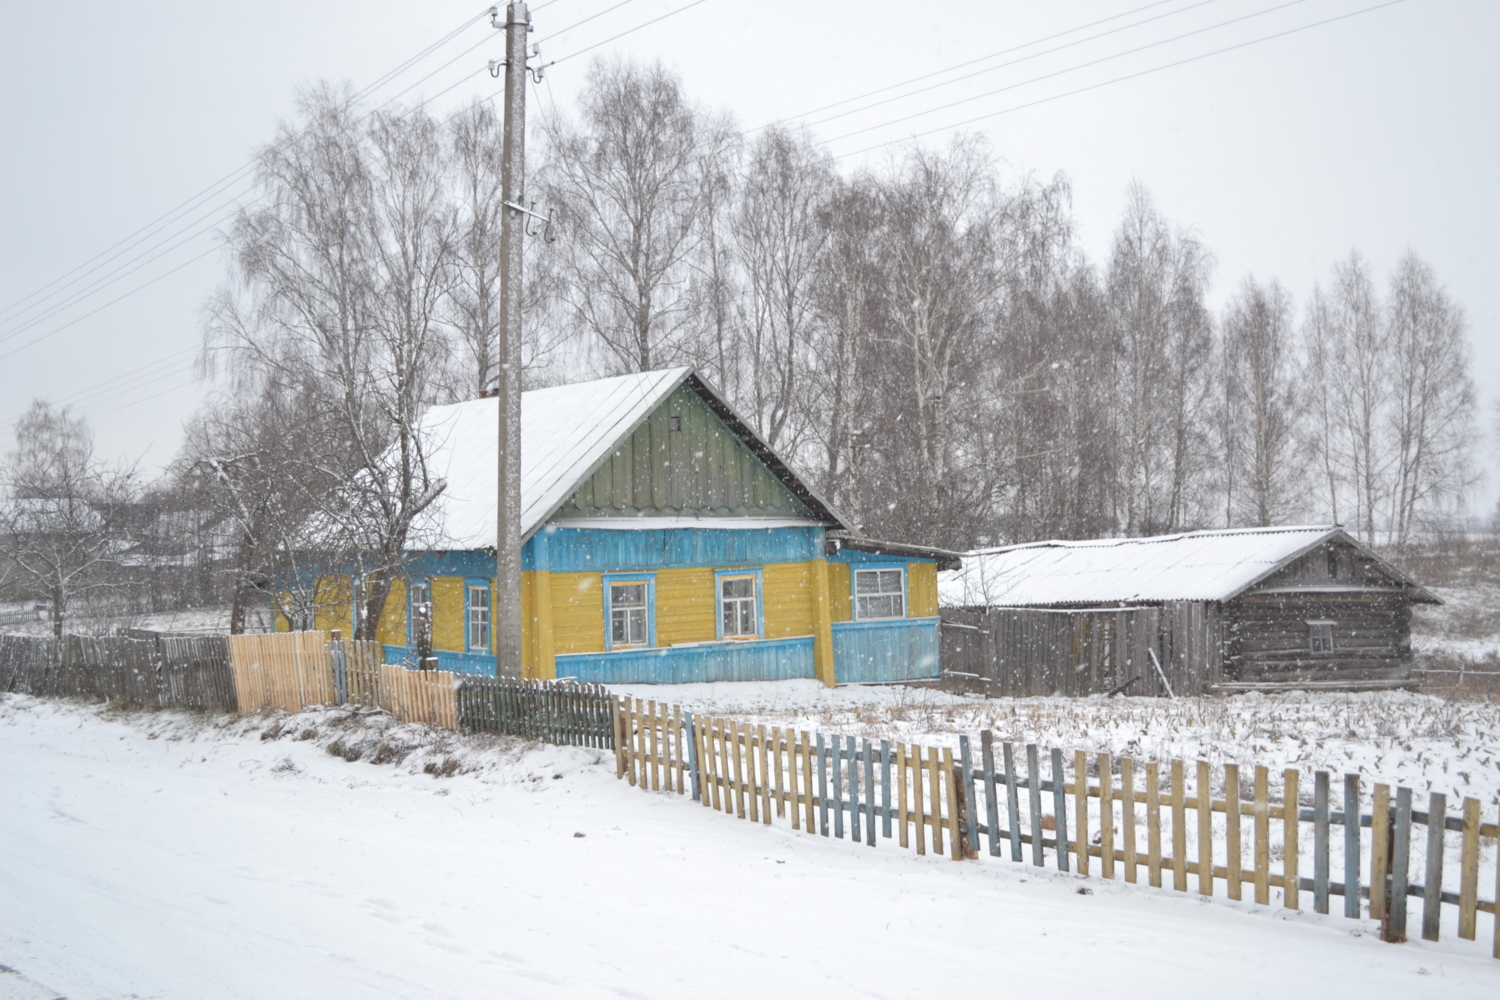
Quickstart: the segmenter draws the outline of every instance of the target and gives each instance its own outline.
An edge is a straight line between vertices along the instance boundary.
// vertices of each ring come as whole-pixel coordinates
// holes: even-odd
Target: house
[[[817,678],[828,684],[936,677],[939,670],[937,571],[960,565],[953,552],[864,539],[743,421],[716,390],[689,368],[682,367],[525,392],[522,399],[523,671],[526,677],[621,683]],[[492,674],[497,478],[497,398],[431,408],[422,424],[430,470],[447,482],[409,557],[408,580],[394,588],[377,632],[390,662],[415,662],[418,634],[430,609],[431,647],[443,670]],[[350,627],[347,604],[318,618],[317,627]]]
[[[961,570],[945,574],[939,586],[944,624],[944,669],[976,680],[996,694],[1084,694],[1124,689],[1133,694],[1194,693],[1287,687],[1381,688],[1405,685],[1411,676],[1410,611],[1412,603],[1439,603],[1433,595],[1336,525],[1203,531],[1147,538],[1039,542],[967,553]]]

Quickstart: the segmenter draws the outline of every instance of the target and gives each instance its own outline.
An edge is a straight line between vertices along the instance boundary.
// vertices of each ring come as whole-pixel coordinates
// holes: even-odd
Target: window
[[[1330,579],[1337,579],[1339,574],[1338,571],[1338,554],[1336,549],[1330,547],[1327,551],[1327,574]]]
[[[490,652],[490,587],[486,584],[469,584],[468,589],[468,647],[470,651]]]
[[[1333,622],[1317,621],[1309,621],[1309,651],[1316,653],[1331,652],[1333,648],[1332,633]]]
[[[750,638],[759,636],[759,625],[757,611],[757,578],[753,575],[723,576],[719,577],[721,634],[723,638]]]
[[[609,583],[610,647],[645,646],[649,644],[648,618],[648,581],[639,581]]]
[[[904,569],[858,569],[854,571],[855,614],[856,620],[891,619],[905,617],[904,588]]]
[[[669,432],[680,432],[682,429],[682,418],[678,415],[669,416]]]

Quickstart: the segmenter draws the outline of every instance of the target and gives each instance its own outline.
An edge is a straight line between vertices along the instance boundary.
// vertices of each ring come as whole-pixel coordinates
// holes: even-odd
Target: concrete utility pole
[[[522,661],[521,564],[521,356],[522,250],[527,221],[522,211],[507,206],[502,215],[500,248],[499,413],[498,479],[494,637],[497,677],[520,677]],[[502,164],[502,200],[508,206],[521,206],[525,174],[524,150],[529,12],[524,1],[507,4]]]

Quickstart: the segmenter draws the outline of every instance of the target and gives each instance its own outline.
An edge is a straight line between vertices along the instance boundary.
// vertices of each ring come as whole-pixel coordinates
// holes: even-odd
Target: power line
[[[972,124],[1000,116],[1153,74],[1202,60],[1334,23],[1403,3],[1406,0],[1388,0],[1382,3],[1225,47],[1054,95],[907,136],[844,153],[833,155],[832,159],[842,159]]]
[[[598,48],[671,17],[684,12],[707,1],[705,0],[691,0],[693,1],[651,20],[621,32],[602,41],[585,47],[552,61],[554,63],[561,63]]]
[[[208,186],[75,267],[0,310],[0,321],[17,308],[117,249],[130,249],[144,233],[148,237],[164,222],[219,192],[222,188],[242,178],[255,165],[253,159]],[[367,95],[487,15],[488,7],[385,74],[359,92],[357,96]]]
[[[842,134],[825,141],[834,142],[912,119],[952,108],[1024,86],[1043,81],[1168,44],[1302,4],[1308,0],[1288,0],[1280,4],[1165,39],[1158,40],[1029,79],[1008,85],[932,108],[922,110],[884,122]]]

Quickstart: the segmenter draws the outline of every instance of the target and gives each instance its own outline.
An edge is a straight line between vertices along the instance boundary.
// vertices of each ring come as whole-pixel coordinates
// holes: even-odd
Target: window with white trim
[[[625,582],[609,583],[610,631],[610,648],[649,645],[648,614],[648,581],[638,580]]]
[[[489,652],[490,646],[490,588],[486,585],[468,585],[468,647],[470,651]]]
[[[893,569],[855,569],[854,576],[855,616],[857,620],[897,619],[905,617],[905,601],[904,570]]]
[[[722,637],[726,639],[735,638],[755,638],[759,633],[757,609],[756,576],[752,575],[737,576],[723,576],[719,578],[721,610]]]

